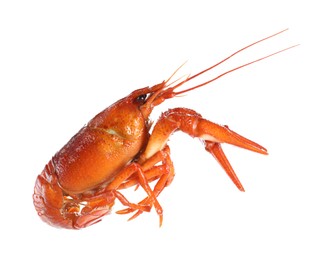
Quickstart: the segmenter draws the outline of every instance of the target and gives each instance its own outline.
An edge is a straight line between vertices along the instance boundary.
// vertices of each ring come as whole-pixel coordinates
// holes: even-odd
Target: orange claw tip
[[[261,146],[256,149],[258,150],[252,150],[255,152],[260,153],[258,154],[268,155],[268,153],[267,149]]]
[[[239,185],[235,183],[237,187],[241,192],[245,192],[245,190],[243,186],[241,184]]]
[[[229,171],[227,172],[226,170],[227,174],[233,182],[238,189],[242,192],[245,192],[245,190],[243,186],[240,181],[236,175],[234,171]]]
[[[256,152],[261,154],[268,155],[268,153],[267,149],[260,145],[257,146],[258,151],[256,151]]]

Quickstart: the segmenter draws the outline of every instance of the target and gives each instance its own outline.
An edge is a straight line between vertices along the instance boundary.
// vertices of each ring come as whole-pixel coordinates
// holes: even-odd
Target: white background
[[[174,259],[180,258],[215,259],[330,259],[329,166],[329,86],[329,16],[325,1],[290,1],[286,0],[266,1],[119,1],[16,1],[0,2],[0,85],[1,141],[0,146],[1,198],[1,259],[17,259],[22,253],[26,259]],[[243,46],[287,27],[289,31],[247,51],[215,72],[217,73],[293,44],[300,43],[299,47],[233,73],[208,86],[167,102],[154,111],[152,118],[156,120],[160,113],[170,107],[185,106],[196,110],[215,122],[228,125],[234,130],[268,148],[269,155],[265,156],[225,145],[224,150],[246,189],[245,193],[239,192],[217,164],[198,141],[180,133],[171,138],[170,144],[177,174],[172,185],[166,189],[159,199],[164,209],[163,228],[158,228],[158,219],[154,211],[131,222],[126,222],[127,216],[112,214],[96,225],[80,231],[55,229],[40,221],[31,202],[35,179],[52,155],[64,145],[87,121],[104,108],[138,88],[158,83],[168,77],[179,65],[188,60],[181,74],[194,73],[225,57]],[[131,201],[138,201],[137,195],[123,191]],[[122,209],[118,202],[114,209]]]

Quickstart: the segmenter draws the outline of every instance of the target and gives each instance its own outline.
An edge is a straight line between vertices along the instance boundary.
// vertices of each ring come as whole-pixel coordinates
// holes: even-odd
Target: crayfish
[[[168,144],[169,137],[176,131],[181,131],[193,137],[199,138],[205,146],[206,151],[212,155],[224,169],[239,190],[245,191],[226,157],[220,144],[226,143],[266,155],[268,150],[258,144],[238,134],[225,125],[220,125],[203,118],[199,113],[187,108],[178,108],[170,109],[162,114],[157,122],[153,125],[149,117],[154,108],[166,100],[206,85],[218,79],[227,74],[286,50],[294,46],[276,52],[227,71],[207,81],[187,89],[179,90],[186,83],[218,66],[233,56],[254,45],[281,33],[285,31],[284,30],[249,45],[239,50],[223,60],[196,74],[172,81],[172,77],[156,85],[135,90],[130,94],[116,102],[95,116],[54,155],[37,178],[35,185],[33,197],[34,205],[41,219],[52,226],[73,229],[80,229],[99,222],[104,216],[110,213],[116,199],[127,208],[116,212],[121,214],[134,213],[131,219],[154,208],[159,217],[160,226],[163,220],[163,210],[157,198],[165,188],[171,184],[175,174]],[[140,186],[146,193],[146,198],[136,203],[131,202],[119,191],[134,186]],[[154,182],[153,188],[149,185]]]

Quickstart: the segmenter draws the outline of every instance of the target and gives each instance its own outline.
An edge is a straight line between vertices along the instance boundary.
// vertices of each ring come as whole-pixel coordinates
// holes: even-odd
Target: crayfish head
[[[176,95],[174,94],[175,95],[170,94],[169,89],[167,85],[167,81],[164,81],[160,83],[151,87],[147,87],[135,90],[130,94],[128,99],[136,106],[137,106],[140,111],[145,119],[148,119],[155,106],[157,106],[164,102],[165,100],[174,96]]]
[[[171,82],[171,80],[177,72],[184,64],[183,64],[165,81],[162,82],[151,87],[142,88],[132,92],[130,96],[134,96],[135,100],[135,103],[139,104],[139,108],[145,118],[148,118],[152,111],[154,107],[159,105],[166,100],[199,87],[197,86],[184,90],[178,92],[174,91],[174,90],[183,85],[195,77],[199,75],[189,76],[185,78],[180,78]]]

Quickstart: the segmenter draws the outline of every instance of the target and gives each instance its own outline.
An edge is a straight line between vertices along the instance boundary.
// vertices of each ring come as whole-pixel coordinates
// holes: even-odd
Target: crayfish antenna
[[[172,74],[165,82],[166,85],[168,86],[172,85],[176,82],[183,78],[184,77],[181,77],[178,79],[172,82],[168,85],[167,84],[182,67],[188,62],[188,60],[186,61],[177,68]],[[189,78],[188,76],[187,78]]]
[[[280,50],[252,61],[236,67],[225,72],[207,81],[187,89],[180,91],[176,92],[172,91],[174,90],[182,85],[187,82],[203,74],[208,71],[209,71],[223,63],[228,60],[234,56],[255,45],[266,40],[267,40],[288,30],[288,28],[281,31],[257,41],[244,47],[233,53],[224,59],[217,63],[191,76],[190,76],[169,89],[172,93],[171,97],[199,88],[212,82],[234,71],[250,65],[252,64],[268,58],[290,49],[298,46],[300,44],[293,45],[289,47]],[[179,67],[172,75],[170,78],[174,77],[173,76],[185,63]],[[172,83],[169,85],[173,85]]]

